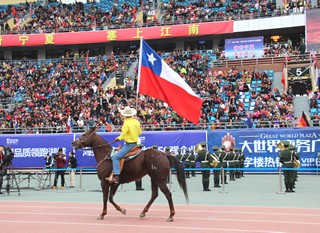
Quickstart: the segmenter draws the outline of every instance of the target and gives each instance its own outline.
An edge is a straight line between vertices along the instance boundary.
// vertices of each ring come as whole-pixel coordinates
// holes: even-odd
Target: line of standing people
[[[193,150],[186,149],[184,154],[182,154],[182,151],[179,147],[176,157],[179,161],[183,163],[186,169],[192,168],[196,168],[196,162],[200,162],[200,167],[205,169],[201,171],[202,175],[202,181],[203,191],[211,191],[210,187],[210,172],[214,167],[213,174],[213,178],[214,188],[221,188],[220,183],[228,184],[227,181],[227,172],[225,171],[223,177],[222,174],[221,169],[232,168],[229,173],[229,180],[234,181],[238,178],[244,177],[243,172],[245,157],[243,153],[240,148],[226,148],[223,144],[221,147],[215,146],[212,147],[212,154],[207,148],[207,144],[208,143],[204,142],[199,143],[201,147],[196,155]],[[186,170],[186,178],[190,178],[190,174],[195,177],[195,170]],[[170,151],[170,147],[166,147],[165,151]]]
[[[65,188],[65,182],[66,164],[69,169],[70,181],[69,189],[70,188],[75,188],[75,177],[77,165],[77,160],[75,156],[75,153],[71,151],[69,154],[68,161],[66,156],[63,152],[63,148],[58,148],[58,153],[51,156],[48,153],[45,157],[45,165],[46,169],[58,169],[55,172],[54,183],[52,187],[53,190],[56,190],[59,177],[60,175],[61,180],[61,184],[60,188],[63,189]]]

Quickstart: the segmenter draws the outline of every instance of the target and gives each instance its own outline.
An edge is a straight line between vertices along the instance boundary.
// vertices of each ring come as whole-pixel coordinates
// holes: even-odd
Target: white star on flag
[[[154,61],[158,60],[155,58],[154,57],[153,53],[149,54],[147,54],[148,58],[148,60],[151,64],[152,62],[152,65],[154,65]]]
[[[138,93],[146,95],[163,101],[168,105],[180,116],[198,125],[201,114],[201,110],[203,101],[182,78],[182,77],[169,66],[142,38],[140,42],[139,70],[137,88]]]

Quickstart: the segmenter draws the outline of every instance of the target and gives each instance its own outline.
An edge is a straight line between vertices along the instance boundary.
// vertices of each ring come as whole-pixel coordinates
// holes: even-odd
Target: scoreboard
[[[292,68],[288,68],[288,80],[294,79],[293,80],[302,78],[300,79],[310,78],[310,68],[309,66],[307,67],[300,67]]]

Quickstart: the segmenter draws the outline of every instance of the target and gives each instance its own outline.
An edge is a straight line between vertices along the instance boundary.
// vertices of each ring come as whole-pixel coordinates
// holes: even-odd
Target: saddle
[[[120,172],[121,172],[125,161],[135,157],[140,153],[144,145],[143,144],[139,144],[135,146],[124,156],[124,157],[120,159]],[[112,179],[113,179],[114,172],[112,171],[109,177],[106,178],[106,180],[110,183],[112,183]],[[123,147],[120,145],[114,150],[117,152]]]

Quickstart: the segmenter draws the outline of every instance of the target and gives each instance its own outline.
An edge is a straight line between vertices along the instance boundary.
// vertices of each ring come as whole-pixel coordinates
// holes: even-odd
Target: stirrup
[[[106,177],[105,180],[109,182],[111,185],[113,178],[114,172],[112,171],[110,175],[108,176],[110,177]]]

